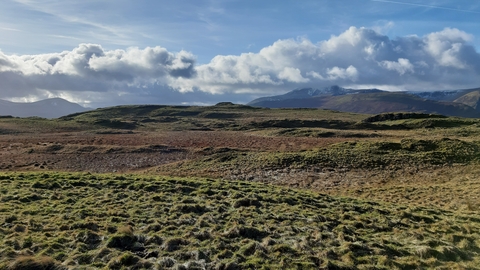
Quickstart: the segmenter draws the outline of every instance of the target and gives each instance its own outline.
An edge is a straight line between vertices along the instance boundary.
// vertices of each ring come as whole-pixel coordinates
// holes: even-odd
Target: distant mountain
[[[425,99],[439,101],[447,101],[452,102],[464,94],[465,90],[450,90],[448,91],[436,91],[428,92],[408,91],[404,93],[406,93],[414,95]]]
[[[363,93],[370,93],[385,92],[377,89],[370,89],[356,90],[343,88],[335,85],[321,89],[306,88],[293,90],[285,94],[276,96],[266,97],[255,99],[246,105],[256,106],[255,104],[267,101],[278,101],[296,99],[307,99],[312,97],[327,96],[339,96],[348,94]]]
[[[390,92],[377,89],[359,89],[361,90],[343,88],[338,86],[333,86],[321,89],[304,88],[306,89],[297,89],[282,95],[256,99],[247,104],[251,106],[274,108],[319,108],[358,113],[376,114],[390,112],[416,112],[441,114],[450,116],[469,117],[480,117],[480,89],[476,89],[452,91],[420,92]]]
[[[477,89],[470,91],[454,100],[454,102],[466,104],[466,105],[470,106],[478,111],[480,111],[480,89]]]
[[[74,113],[86,111],[87,109],[79,105],[60,98],[51,98],[53,99],[48,99],[30,103],[22,103],[12,102],[4,100],[0,100],[0,115],[10,115],[16,117],[32,117],[34,116],[46,118],[57,118],[66,115]]]

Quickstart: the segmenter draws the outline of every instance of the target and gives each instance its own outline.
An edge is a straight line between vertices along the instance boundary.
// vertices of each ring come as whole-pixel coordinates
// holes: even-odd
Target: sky
[[[0,5],[0,99],[21,102],[30,102],[48,98],[59,97],[93,108],[125,104],[165,104],[208,105],[223,101],[246,103],[258,97],[282,94],[294,89],[307,87],[320,88],[335,85],[351,88],[376,88],[393,91],[424,91],[480,88],[480,0],[397,0],[393,1],[381,0],[181,0],[171,1],[137,0],[1,0]]]

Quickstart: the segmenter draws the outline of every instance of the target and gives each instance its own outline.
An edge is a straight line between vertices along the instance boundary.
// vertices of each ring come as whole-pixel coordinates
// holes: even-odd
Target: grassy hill
[[[160,128],[170,130],[245,130],[257,128],[256,123],[260,122],[273,121],[287,119],[296,119],[306,121],[315,121],[319,120],[326,121],[332,120],[341,121],[348,125],[354,124],[364,118],[366,115],[337,112],[333,112],[329,110],[307,109],[295,109],[291,110],[279,109],[265,109],[229,103],[220,103],[214,106],[208,106],[204,107],[196,106],[168,106],[154,105],[132,106],[120,106],[95,110],[66,116],[59,119],[60,122],[75,122],[84,125],[102,126],[106,128],[123,129],[137,129],[150,130]]]

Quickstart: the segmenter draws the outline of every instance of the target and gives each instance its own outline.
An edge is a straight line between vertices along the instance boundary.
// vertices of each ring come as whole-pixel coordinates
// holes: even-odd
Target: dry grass
[[[67,269],[63,267],[56,261],[53,258],[45,256],[26,256],[23,255],[16,257],[14,261],[9,265],[7,267],[8,270],[56,270]]]

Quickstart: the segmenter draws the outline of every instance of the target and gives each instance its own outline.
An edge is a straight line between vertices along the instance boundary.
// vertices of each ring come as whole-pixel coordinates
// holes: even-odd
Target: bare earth
[[[0,135],[0,169],[5,171],[46,170],[97,172],[99,173],[118,172],[124,173],[135,172],[160,165],[198,157],[198,150],[209,147],[216,148],[230,148],[260,151],[296,151],[322,147],[347,140],[343,138],[307,138],[285,137],[267,137],[249,133],[229,131],[170,131],[166,132],[140,132],[132,134],[94,134],[83,132],[57,133],[40,134]]]

